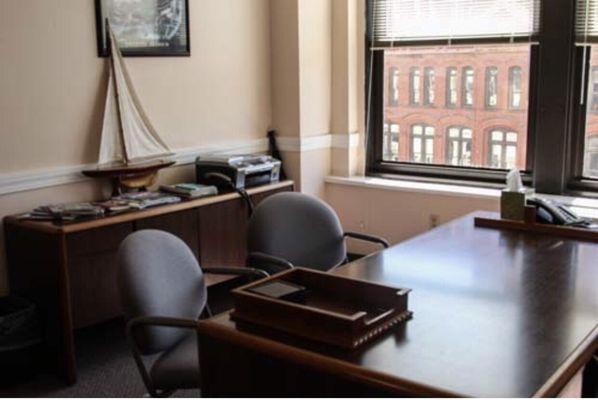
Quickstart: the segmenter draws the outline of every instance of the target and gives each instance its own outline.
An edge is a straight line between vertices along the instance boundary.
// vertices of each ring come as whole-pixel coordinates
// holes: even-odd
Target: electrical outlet
[[[365,230],[366,226],[365,222],[362,220],[360,220],[359,223],[359,228],[363,231]]]
[[[429,217],[429,223],[430,229],[437,227],[439,223],[439,216],[435,214],[431,214]]]

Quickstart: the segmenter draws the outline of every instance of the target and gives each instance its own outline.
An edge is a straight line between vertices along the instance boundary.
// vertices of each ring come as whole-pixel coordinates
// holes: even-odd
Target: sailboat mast
[[[112,70],[112,74],[114,78],[112,81],[117,107],[116,107],[118,118],[117,118],[119,129],[118,129],[121,141],[125,165],[129,165],[129,158],[128,154],[127,147],[124,135],[124,130],[122,120],[121,101],[119,93],[119,87],[117,83],[116,75],[115,60],[115,56],[114,52],[118,50],[113,42],[115,38],[110,27],[108,18],[106,20],[106,29],[107,37],[109,41],[110,45],[110,67]]]

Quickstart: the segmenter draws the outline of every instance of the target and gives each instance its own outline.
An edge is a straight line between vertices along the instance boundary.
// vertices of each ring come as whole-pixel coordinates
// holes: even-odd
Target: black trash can
[[[0,297],[0,368],[3,372],[0,376],[0,384],[5,385],[15,383],[34,374],[38,368],[37,357],[41,341],[41,328],[36,306],[26,299],[15,296]]]

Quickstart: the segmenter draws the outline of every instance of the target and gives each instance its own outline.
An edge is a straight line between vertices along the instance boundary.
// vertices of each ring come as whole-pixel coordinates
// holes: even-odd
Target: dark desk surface
[[[474,227],[473,216],[489,214],[479,212],[456,220],[391,248],[339,268],[334,272],[345,276],[412,288],[409,301],[415,317],[394,333],[350,354],[286,345],[238,331],[225,315],[200,323],[200,334],[213,335],[297,361],[310,363],[390,388],[409,388],[419,393],[493,397],[528,397],[534,395],[554,396],[598,348],[598,244],[554,237]]]

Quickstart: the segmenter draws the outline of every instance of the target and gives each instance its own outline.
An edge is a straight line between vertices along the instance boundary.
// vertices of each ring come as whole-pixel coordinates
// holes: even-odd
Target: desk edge
[[[227,341],[278,357],[285,355],[291,361],[320,370],[324,369],[328,372],[345,375],[364,383],[377,386],[394,393],[409,393],[434,397],[470,397],[465,395],[448,391],[440,390],[436,388],[404,379],[399,379],[393,376],[383,373],[366,369],[357,365],[308,350],[299,348],[269,339],[232,329],[210,320],[203,320],[198,323],[198,334],[208,336],[213,339]],[[224,314],[214,318],[228,318],[229,313]]]

